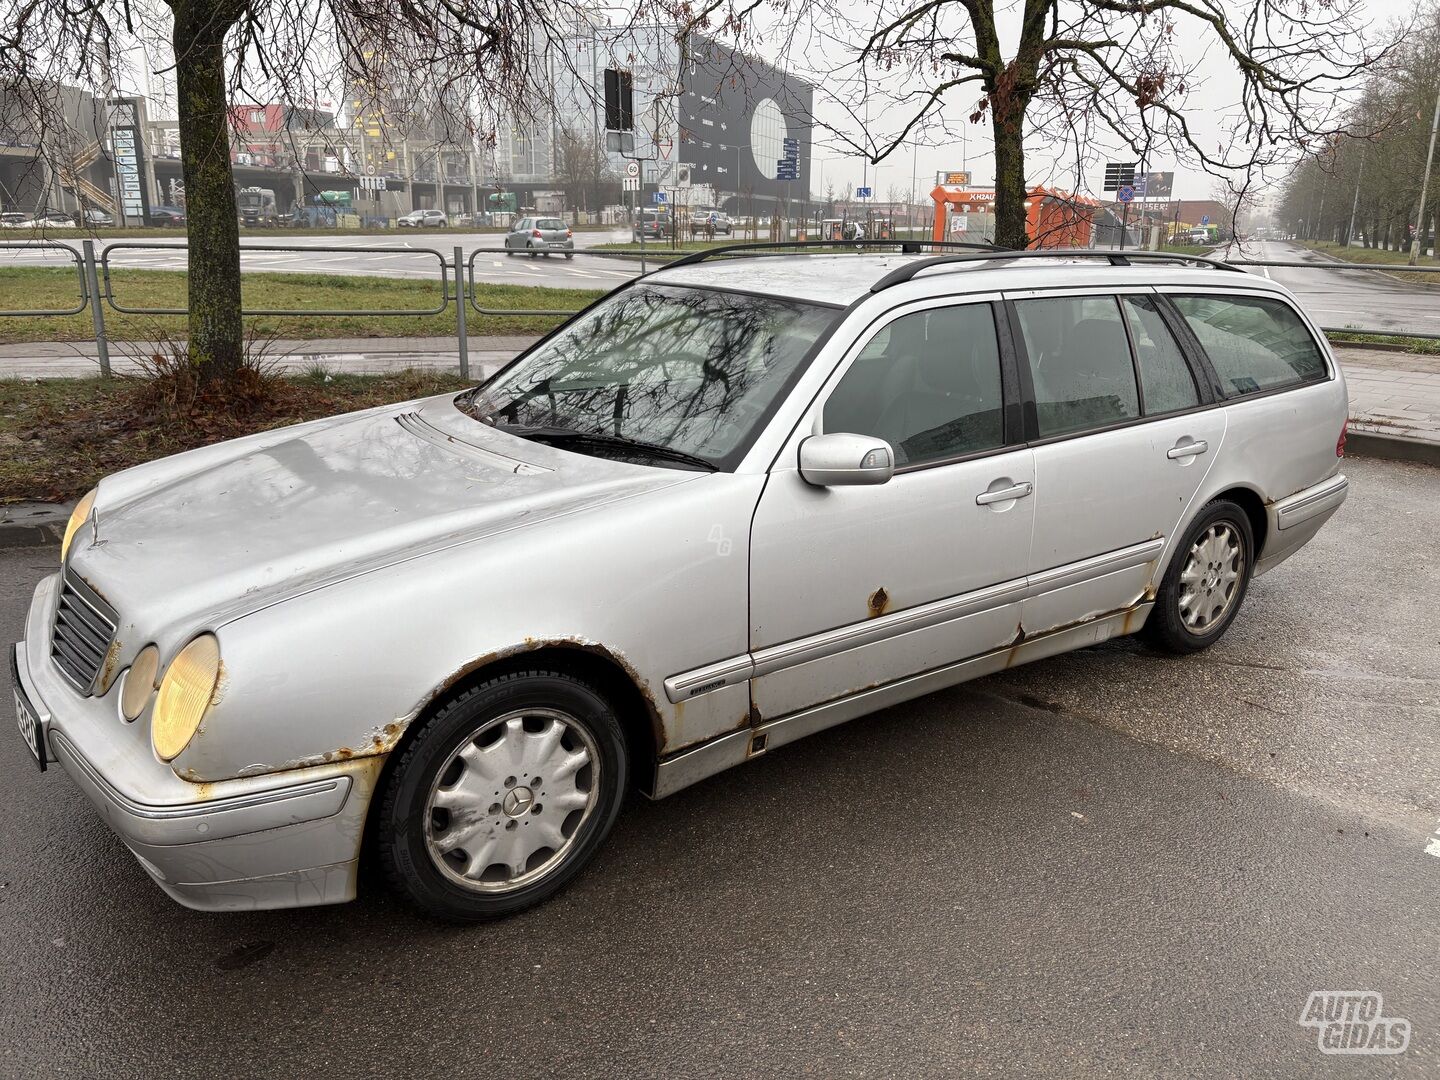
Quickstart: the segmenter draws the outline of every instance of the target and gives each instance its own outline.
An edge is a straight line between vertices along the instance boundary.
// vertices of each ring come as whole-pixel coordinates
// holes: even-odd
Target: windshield
[[[838,309],[788,300],[661,285],[640,285],[623,290],[590,310],[460,401],[462,407],[479,421],[501,427],[564,429],[651,444],[728,469],[738,462],[816,342],[839,317]]]
[[[261,195],[250,193],[242,193],[240,196],[240,205],[243,207],[261,207],[263,200]]]

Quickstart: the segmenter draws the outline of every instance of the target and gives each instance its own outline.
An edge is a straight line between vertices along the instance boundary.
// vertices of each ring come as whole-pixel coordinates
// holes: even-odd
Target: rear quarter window
[[[1322,351],[1298,314],[1282,300],[1258,297],[1171,294],[1170,298],[1207,354],[1228,398],[1324,380],[1328,375]]]

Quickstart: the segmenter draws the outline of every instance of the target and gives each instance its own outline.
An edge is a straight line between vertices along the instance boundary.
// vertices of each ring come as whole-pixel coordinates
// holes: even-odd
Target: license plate
[[[12,651],[12,682],[18,729],[31,752],[35,757],[41,771],[46,769],[46,756],[41,723],[37,715],[29,704],[20,688],[18,672],[18,664]]]
[[[45,753],[41,738],[41,723],[17,689],[14,695],[19,731],[43,772],[46,767]]]

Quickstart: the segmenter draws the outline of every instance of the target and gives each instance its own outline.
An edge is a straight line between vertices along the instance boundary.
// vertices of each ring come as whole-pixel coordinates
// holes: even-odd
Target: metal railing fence
[[[305,255],[397,256],[422,259],[428,271],[408,280],[439,282],[439,299],[433,306],[412,308],[243,308],[243,316],[355,316],[375,318],[440,316],[454,303],[460,374],[469,379],[468,337],[470,314],[483,318],[511,316],[567,318],[579,309],[492,306],[481,302],[480,294],[496,273],[478,269],[477,260],[486,256],[521,258],[533,253],[498,247],[474,248],[467,254],[459,244],[448,251],[427,247],[241,244],[240,254]],[[107,244],[97,255],[94,240],[86,239],[77,247],[54,240],[0,241],[0,271],[13,262],[25,266],[61,264],[75,274],[75,304],[65,307],[5,309],[0,302],[0,316],[71,317],[90,310],[102,376],[111,375],[105,310],[128,315],[178,316],[187,314],[187,307],[139,307],[117,298],[115,275],[123,271],[147,268],[123,265],[126,250],[184,252],[188,264],[188,245],[122,241]],[[1361,271],[1371,274],[1439,274],[1436,268],[1383,264],[1237,258],[1220,260],[1198,259],[1176,253],[1174,260],[1201,266],[1221,261],[1228,267],[1309,271]],[[652,261],[664,265],[684,258],[692,252],[651,248],[642,254],[637,250],[541,250],[533,254],[606,261],[635,267],[639,277]],[[1363,326],[1321,327],[1327,333],[1398,339],[1440,340],[1440,333]],[[864,241],[863,248],[912,250],[924,240]],[[807,251],[854,251],[855,242],[804,245]],[[757,244],[755,255],[778,254],[775,244]],[[331,277],[330,271],[302,267],[298,272]],[[582,279],[569,286],[539,286],[555,288],[586,288],[588,283]],[[1166,253],[1135,252],[1150,261]]]

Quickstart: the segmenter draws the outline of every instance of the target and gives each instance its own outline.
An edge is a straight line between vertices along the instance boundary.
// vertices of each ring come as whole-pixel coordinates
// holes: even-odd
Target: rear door
[[[1003,309],[996,298],[934,300],[888,315],[861,334],[774,465],[753,519],[751,543],[751,644],[754,661],[753,702],[768,720],[1007,645],[1014,639],[1025,585],[1033,511],[1033,454],[1023,443],[1013,362],[1002,364]],[[811,434],[841,432],[885,438],[895,453],[896,473],[884,485],[826,488],[809,485],[798,472],[798,444]]]
[[[1225,409],[1213,407],[1207,380],[1199,379],[1157,299],[1148,289],[1050,293],[1007,296],[1020,363],[1028,432],[1035,455],[1035,525],[1028,588],[1021,621],[1027,636],[1134,606],[1158,583],[1159,561],[1169,539],[1192,517],[1197,491],[1217,455],[1226,430]]]

